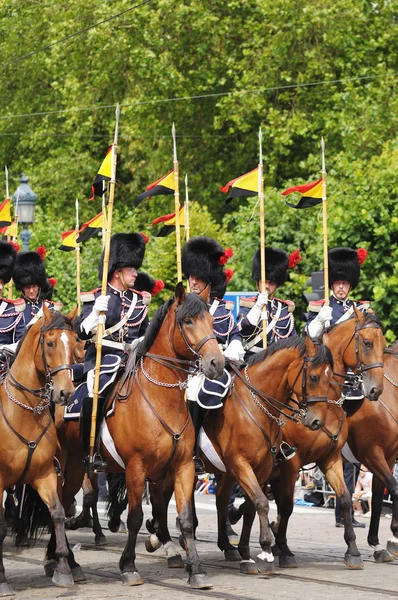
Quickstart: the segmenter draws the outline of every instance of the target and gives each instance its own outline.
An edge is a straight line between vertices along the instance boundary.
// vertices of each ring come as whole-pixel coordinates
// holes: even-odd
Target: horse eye
[[[319,377],[316,375],[310,375],[310,377],[309,378],[312,383],[317,383],[319,381]]]
[[[46,343],[49,348],[54,348],[55,346],[54,342],[50,341],[47,341]]]
[[[363,343],[366,349],[367,348],[371,348],[372,344],[373,343],[369,340],[364,340]]]
[[[192,325],[192,319],[188,318],[187,318],[185,319],[184,320],[184,324],[188,325]]]

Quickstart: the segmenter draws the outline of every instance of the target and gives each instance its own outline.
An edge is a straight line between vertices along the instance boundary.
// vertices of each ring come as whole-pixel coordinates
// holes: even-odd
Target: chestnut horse
[[[297,562],[287,543],[286,535],[289,519],[293,511],[293,495],[299,469],[306,464],[314,462],[321,468],[340,501],[344,526],[344,538],[348,546],[344,561],[348,567],[354,569],[363,569],[363,561],[356,544],[356,539],[352,523],[352,509],[351,498],[344,481],[341,451],[347,440],[348,432],[348,425],[343,409],[336,403],[340,396],[340,382],[333,381],[328,395],[331,402],[327,404],[326,421],[324,426],[317,431],[312,431],[300,424],[287,423],[282,435],[288,443],[296,447],[296,454],[291,460],[281,463],[271,479],[271,487],[278,506],[278,519],[272,526],[275,536],[275,553],[279,555],[279,567],[298,567]],[[364,315],[355,309],[354,317],[332,327],[323,337],[323,341],[330,349],[333,355],[335,375],[344,381],[349,367],[362,378],[364,393],[376,401],[383,389],[383,354],[385,343],[379,319],[373,314]],[[233,520],[235,523],[240,514],[251,509],[244,503]],[[363,426],[361,431],[364,437],[367,430]],[[377,407],[376,402],[371,403]]]
[[[384,351],[384,390],[377,402],[371,402],[366,398],[360,403],[355,403],[348,407],[348,439],[349,445],[356,458],[368,468],[373,473],[372,488],[372,510],[368,538],[368,543],[374,550],[375,561],[379,563],[393,561],[394,557],[398,557],[398,483],[392,475],[391,471],[398,456],[398,343],[397,341]],[[378,536],[379,524],[383,503],[384,488],[386,487],[392,499],[392,515],[391,528],[393,536],[387,543],[387,550],[380,545]]]
[[[49,410],[51,399],[60,404],[65,404],[74,391],[71,375],[72,352],[74,337],[71,321],[76,311],[66,316],[59,313],[52,313],[43,303],[43,317],[29,328],[19,344],[15,358],[0,388],[0,498],[6,488],[21,484],[27,484],[20,510],[16,514],[13,522],[17,545],[22,545],[28,538],[32,538],[48,525],[47,512],[44,520],[37,519],[43,502],[47,505],[54,527],[57,562],[52,581],[58,586],[72,586],[74,582],[67,559],[68,551],[64,527],[65,515],[57,493],[57,477],[54,466],[54,460],[57,444],[56,430]],[[5,576],[3,560],[3,542],[7,532],[3,506],[0,509],[0,595],[14,595],[13,591]]]
[[[305,425],[314,430],[324,426],[327,403],[327,395],[333,370],[333,361],[330,351],[323,345],[315,346],[309,338],[294,337],[274,344],[249,360],[248,366],[241,371],[235,368],[235,377],[231,395],[227,399],[222,410],[210,411],[204,425],[204,429],[224,467],[224,474],[207,461],[208,471],[218,473],[216,497],[218,516],[218,546],[227,553],[237,551],[229,543],[226,527],[228,500],[235,479],[250,499],[254,508],[251,517],[257,512],[260,522],[260,543],[262,551],[258,558],[259,569],[264,573],[272,573],[274,559],[271,548],[272,537],[268,523],[268,500],[261,487],[269,478],[274,466],[276,452],[281,440],[281,429],[288,414],[288,405],[292,392],[300,399],[294,420],[302,419]],[[165,504],[161,513],[155,510],[161,503],[158,497],[163,493],[158,487],[151,486],[151,500],[156,499],[153,509],[153,519],[146,524],[152,535],[146,540],[147,551],[154,551],[163,543],[167,552],[171,542],[167,528],[166,511],[173,489],[170,481],[163,491]],[[238,549],[241,559],[241,571],[245,573],[257,573],[258,569],[250,554],[249,540],[250,528],[244,526]],[[178,554],[174,548],[175,559],[172,566],[177,566]]]
[[[109,398],[109,407],[114,402],[114,414],[105,422],[115,447],[112,456],[104,445],[101,450],[111,472],[125,472],[128,494],[128,539],[119,563],[123,584],[138,585],[144,583],[135,565],[137,535],[143,519],[142,496],[146,479],[161,482],[168,472],[175,489],[176,502],[182,530],[186,544],[190,586],[198,589],[211,587],[211,583],[201,567],[194,540],[191,497],[194,481],[194,464],[192,458],[194,443],[194,431],[184,397],[187,377],[190,370],[200,370],[208,377],[214,379],[222,375],[224,361],[213,332],[213,319],[208,310],[209,288],[200,294],[186,294],[182,284],[177,284],[174,297],[157,310],[137,351],[137,363],[132,355],[118,386]],[[74,441],[68,438],[68,449],[75,448],[75,459],[81,460],[81,445],[76,437]],[[51,539],[48,549],[48,560],[53,560],[53,544]]]

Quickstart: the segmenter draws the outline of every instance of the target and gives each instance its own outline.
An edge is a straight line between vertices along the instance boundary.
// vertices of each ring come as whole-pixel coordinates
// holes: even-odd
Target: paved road
[[[148,554],[144,548],[145,530],[141,530],[137,551],[137,566],[146,583],[138,587],[123,586],[119,577],[118,561],[126,540],[126,533],[112,534],[106,530],[108,545],[96,549],[92,532],[88,528],[69,533],[70,544],[80,547],[74,554],[85,571],[87,583],[77,584],[72,589],[56,588],[44,575],[42,566],[44,542],[40,542],[34,547],[16,553],[8,537],[5,546],[5,565],[7,576],[19,599],[52,599],[97,600],[130,598],[156,600],[176,600],[201,597],[205,600],[212,598],[230,600],[277,600],[281,599],[296,600],[356,600],[360,599],[385,600],[390,597],[398,598],[398,559],[392,563],[377,565],[373,562],[371,549],[366,545],[367,519],[365,529],[356,529],[359,548],[366,564],[363,571],[349,571],[343,563],[345,548],[343,530],[334,528],[334,515],[333,510],[297,507],[291,521],[289,536],[290,547],[295,553],[300,565],[298,569],[280,569],[277,565],[274,576],[268,577],[257,575],[251,576],[239,574],[239,563],[227,563],[217,548],[215,541],[216,516],[213,496],[198,496],[198,509],[200,523],[198,533],[198,551],[213,584],[213,589],[205,591],[190,590],[187,584],[187,576],[183,569],[167,569],[163,548],[153,554]],[[383,518],[381,522],[381,541],[385,544],[390,535],[390,519]],[[257,521],[253,533],[253,554],[259,552]],[[174,506],[172,506],[170,516],[171,531],[176,535]],[[146,516],[150,515],[150,507],[145,507]],[[272,508],[271,519],[276,514]]]

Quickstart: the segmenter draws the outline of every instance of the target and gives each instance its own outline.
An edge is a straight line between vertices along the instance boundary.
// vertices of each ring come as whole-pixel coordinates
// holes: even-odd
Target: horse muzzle
[[[220,356],[214,357],[212,358],[202,357],[202,370],[205,376],[210,379],[217,379],[222,376],[225,364],[225,360],[220,352]]]

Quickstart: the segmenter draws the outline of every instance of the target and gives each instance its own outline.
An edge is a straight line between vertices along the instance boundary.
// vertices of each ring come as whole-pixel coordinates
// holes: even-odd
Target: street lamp
[[[29,251],[29,242],[32,235],[28,228],[28,225],[32,225],[34,221],[34,217],[35,205],[37,200],[37,196],[28,184],[29,179],[23,173],[19,180],[20,184],[16,191],[12,197],[13,201],[16,206],[18,221],[24,227],[20,235],[22,242],[24,251]]]

